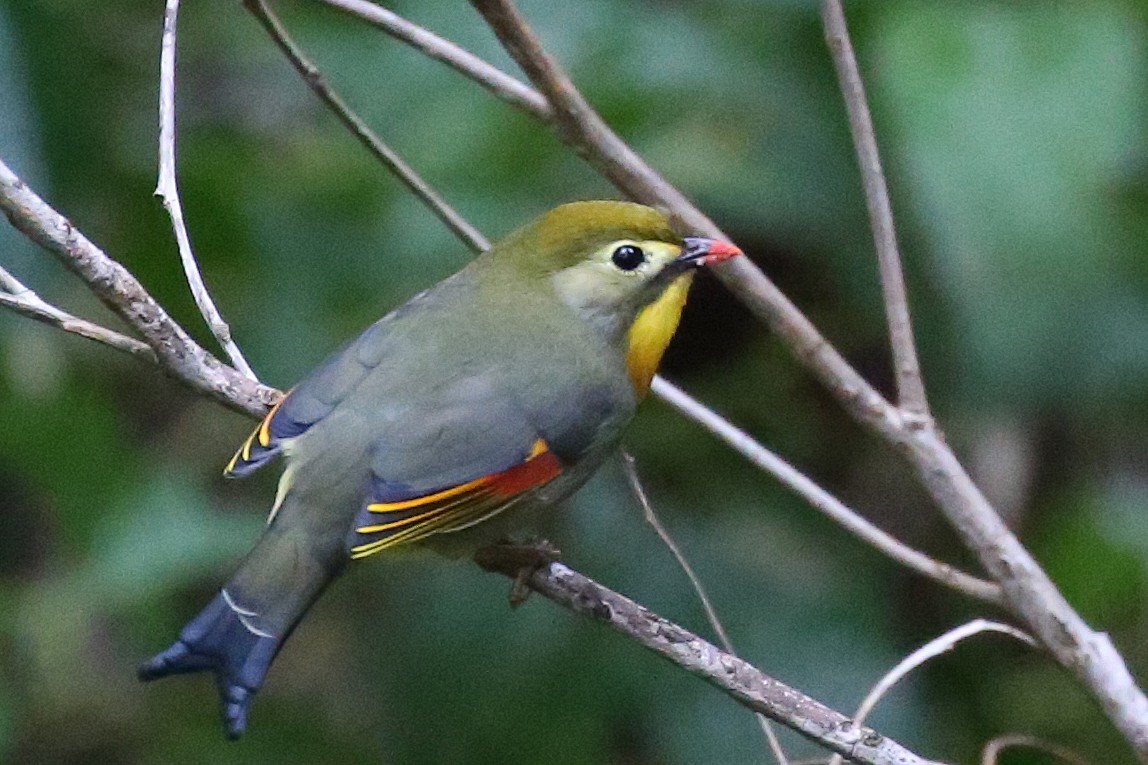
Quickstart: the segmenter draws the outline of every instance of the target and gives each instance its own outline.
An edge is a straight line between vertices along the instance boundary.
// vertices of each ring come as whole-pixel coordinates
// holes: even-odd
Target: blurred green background
[[[138,685],[135,664],[168,644],[255,540],[273,492],[273,475],[225,484],[219,471],[252,424],[113,351],[0,312],[0,761],[18,763],[720,763],[769,761],[756,721],[724,696],[620,638],[539,598],[511,613],[504,579],[421,553],[375,559],[354,568],[315,608],[280,657],[240,744],[222,740],[212,684],[205,676]],[[959,454],[1089,622],[1111,633],[1138,677],[1147,678],[1148,476],[1148,136],[1145,131],[1148,16],[1145,3],[884,2],[848,5],[890,179],[926,375],[936,412]],[[601,111],[637,149],[727,229],[873,383],[889,390],[889,365],[871,241],[839,95],[813,2],[605,0],[571,3],[524,0],[522,7]],[[466,262],[469,254],[321,108],[237,1],[199,0],[180,13],[180,177],[190,232],[209,285],[249,359],[266,382],[285,388],[377,316]],[[766,671],[847,712],[897,659],[936,634],[986,610],[895,566],[810,510],[693,425],[650,401],[626,441],[663,520],[693,560],[741,654]],[[200,341],[208,341],[184,283],[167,221],[155,199],[155,105],[162,4],[137,0],[0,0],[0,157],[143,282]],[[560,202],[615,193],[533,122],[446,70],[344,15],[297,0],[278,6],[295,34],[349,101],[486,234],[495,236]],[[698,285],[664,371],[893,533],[949,561],[974,566],[895,454],[852,422],[726,292],[708,278]],[[872,724],[928,756],[971,764],[989,737],[1028,732],[1076,749],[1097,764],[1133,760],[1089,698],[1056,666],[1001,636],[988,636],[934,662],[879,706]],[[682,573],[646,524],[616,464],[576,497],[562,545],[570,564],[702,634],[712,634]],[[54,303],[114,324],[74,278],[6,226],[0,228],[0,262]],[[392,6],[514,72],[492,36],[466,3],[404,3]],[[819,751],[786,734],[793,755],[816,756]],[[1005,764],[1050,760],[1010,753]]]

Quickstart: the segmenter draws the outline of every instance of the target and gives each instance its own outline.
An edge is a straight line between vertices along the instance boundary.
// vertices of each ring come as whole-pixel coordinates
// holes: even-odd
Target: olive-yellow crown
[[[648,240],[681,245],[684,238],[675,231],[668,216],[656,209],[635,203],[618,201],[583,201],[565,204],[553,209],[509,235],[498,245],[499,257],[513,259],[519,267],[547,273],[553,273],[577,264],[601,247],[617,241],[631,240],[640,241]]]

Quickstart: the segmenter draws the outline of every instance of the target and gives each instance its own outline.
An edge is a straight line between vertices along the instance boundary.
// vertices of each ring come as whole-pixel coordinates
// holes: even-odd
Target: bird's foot
[[[140,666],[137,673],[140,681],[150,681],[175,674],[210,671],[215,674],[220,697],[224,728],[229,739],[238,739],[246,730],[249,705],[256,691],[260,688],[281,643],[279,639],[253,630],[241,619],[245,614],[234,609],[222,592],[194,619],[183,630],[175,643]]]
[[[503,574],[513,579],[509,597],[510,604],[513,609],[525,602],[530,594],[528,581],[534,573],[561,559],[561,551],[549,541],[542,539],[537,539],[525,542],[504,542],[481,548],[474,556],[476,563],[485,570]]]

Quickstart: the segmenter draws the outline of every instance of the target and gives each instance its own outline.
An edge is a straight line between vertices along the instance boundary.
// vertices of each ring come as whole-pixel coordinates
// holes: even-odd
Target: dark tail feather
[[[175,674],[208,671],[215,675],[221,700],[225,731],[229,738],[236,739],[245,731],[250,703],[261,686],[278,651],[314,601],[347,562],[347,552],[343,542],[347,523],[301,502],[295,494],[289,493],[276,517],[230,581],[199,615],[186,625],[173,645],[143,664],[137,672],[141,680],[148,681]]]
[[[171,675],[210,670],[215,674],[221,699],[226,735],[234,741],[246,730],[248,709],[251,698],[260,687],[285,637],[274,637],[244,623],[244,614],[231,603],[225,592],[220,592],[207,607],[184,628],[175,644],[138,667],[138,677],[145,682]]]

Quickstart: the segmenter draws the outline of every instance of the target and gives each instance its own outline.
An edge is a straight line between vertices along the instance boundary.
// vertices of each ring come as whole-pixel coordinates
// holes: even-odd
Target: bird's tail
[[[181,632],[175,643],[140,666],[137,676],[145,682],[175,674],[209,671],[215,674],[221,699],[224,727],[229,738],[236,739],[245,731],[250,700],[261,687],[274,658],[300,619],[331,579],[339,573],[346,558],[340,541],[337,549],[303,530],[284,531],[281,517],[270,526],[227,585]]]

